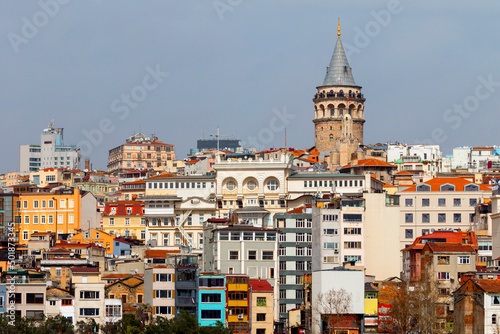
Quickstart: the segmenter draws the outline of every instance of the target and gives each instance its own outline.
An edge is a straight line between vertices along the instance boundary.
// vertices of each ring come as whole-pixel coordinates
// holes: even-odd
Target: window
[[[34,215],[33,218],[33,224],[38,224],[39,222],[39,217],[38,215]]]
[[[266,319],[266,314],[264,313],[257,313],[256,318],[257,321],[265,321]]]
[[[491,305],[500,305],[500,296],[499,296],[493,295],[495,296],[491,296]]]
[[[65,199],[61,199],[60,202],[60,208],[66,208],[66,201]]]
[[[304,228],[305,224],[304,226],[304,219],[297,219],[296,222],[296,228]]]
[[[349,249],[360,249],[361,247],[361,242],[359,241],[346,241],[348,242],[344,242],[344,248]]]
[[[107,317],[120,317],[121,315],[121,306],[119,305],[106,305],[106,310],[105,308],[106,316]]]
[[[231,180],[226,183],[226,188],[228,191],[232,191],[236,189],[236,183],[233,181]]]
[[[26,303],[29,304],[43,304],[44,302],[44,294],[42,293],[27,293],[26,296]]]
[[[267,301],[266,297],[257,297],[257,306],[267,306]],[[286,290],[281,290],[284,291]]]
[[[337,256],[325,256],[327,257],[323,257],[323,262],[326,263],[338,263],[339,261],[339,257]]]
[[[304,256],[304,247],[297,247],[296,250],[296,256]]]
[[[39,208],[39,201],[38,200],[34,200],[33,203],[33,207],[35,208]]]
[[[63,215],[62,214],[58,214],[57,223],[58,224],[62,224],[64,223],[63,219]]]
[[[201,310],[201,319],[221,319],[221,310]]]
[[[323,221],[338,221],[338,215],[330,214],[326,214],[328,215],[323,215]]]
[[[461,199],[459,198],[454,198],[454,201],[453,202],[455,207],[460,207],[461,205]]]
[[[279,248],[279,256],[286,256],[286,248],[281,246]]]
[[[69,199],[68,202],[68,207],[70,208],[74,208],[74,201],[73,199]]]
[[[458,259],[458,264],[470,264],[470,257],[468,256],[459,256]]]
[[[74,301],[71,299],[62,299],[61,301],[61,305],[64,306],[70,306],[74,304],[72,302]]]
[[[323,229],[323,234],[330,235],[338,235],[338,229]]]
[[[55,306],[56,305],[56,301],[50,300],[49,303],[50,306]]]
[[[155,314],[161,314],[163,315],[172,314],[172,307],[170,306],[159,306],[155,307]]]
[[[479,186],[475,184],[468,184],[470,185],[466,185],[464,188],[465,191],[479,191]]]
[[[301,271],[305,270],[305,262],[303,261],[296,261],[296,270]]]
[[[344,262],[350,262],[352,261],[357,262],[361,262],[361,256],[359,255],[346,255],[348,256],[344,256]]]
[[[475,198],[470,198],[469,201],[469,206],[476,206],[477,204],[477,199]]]
[[[62,268],[56,268],[55,271],[55,276],[57,277],[61,277],[62,275]]]
[[[163,233],[163,246],[168,246],[169,244],[169,233]],[[142,238],[142,235],[141,236]]]
[[[49,203],[48,207],[50,208],[54,208],[54,201],[53,200],[49,200],[48,205]]]
[[[30,216],[24,216],[24,224],[29,224],[30,222]]]
[[[469,216],[469,222],[472,223],[474,222],[475,217],[475,213],[470,213]]]
[[[80,316],[99,316],[99,308],[81,308],[80,311]]]
[[[69,214],[68,217],[68,222],[69,224],[73,224],[74,222],[74,216],[73,214]]]
[[[26,201],[23,201],[23,208],[26,209],[28,208],[28,201],[24,200]]]
[[[413,213],[406,213],[405,216],[405,222],[408,223],[412,223],[413,221]]]
[[[215,293],[202,293],[201,296],[201,302],[206,303],[221,303],[221,294]]]
[[[438,213],[438,222],[441,223],[445,223],[446,221],[446,214],[444,213]]]
[[[438,201],[438,206],[446,206],[446,199],[444,198],[439,198]]]
[[[323,243],[323,248],[326,249],[338,249],[338,243],[330,242],[325,242],[327,243]]]
[[[248,253],[248,260],[257,260],[257,251],[255,250],[249,250]]]
[[[492,316],[492,324],[495,325],[497,324],[497,316],[498,315],[494,314]]]
[[[232,260],[238,260],[239,258],[239,251],[229,251],[229,259]]]
[[[114,218],[109,218],[109,225],[112,226],[114,225]]]
[[[427,198],[423,198],[422,201],[422,206],[429,206],[430,204],[430,200]]]
[[[449,272],[438,272],[437,275],[437,279],[440,280],[449,280],[450,278]]]
[[[440,186],[440,191],[455,191],[455,186],[450,184],[447,184]]]
[[[23,240],[28,240],[29,238],[29,231],[25,230],[24,232],[23,230]]]
[[[273,260],[274,258],[274,252],[272,251],[262,251],[262,260]]]
[[[344,228],[344,234],[351,235],[361,235],[361,228]]]
[[[267,189],[271,191],[275,191],[279,188],[279,184],[278,180],[274,179],[272,179],[268,181],[266,185]]]
[[[42,208],[46,208],[47,202],[46,200],[42,200],[41,203]]]
[[[408,238],[413,239],[413,229],[405,229],[405,238]]]
[[[80,291],[80,299],[99,299],[99,295],[100,295],[99,291]]]
[[[449,265],[450,263],[450,257],[448,256],[439,256],[437,257],[438,265]]]
[[[48,224],[53,224],[54,223],[54,219],[53,215],[49,215],[48,218]]]
[[[409,207],[413,206],[413,199],[409,198],[408,198],[406,199],[405,200],[405,206]]]
[[[172,290],[155,290],[155,298],[172,298]]]
[[[430,214],[428,213],[422,213],[422,223],[429,223],[430,221]]]
[[[343,217],[344,222],[362,222],[362,215],[360,214],[344,214]]]
[[[130,224],[130,218],[126,217],[128,218],[125,218],[125,226],[129,226]]]
[[[29,318],[33,318],[39,320],[43,318],[43,311],[27,310],[26,313],[26,317]]]
[[[460,223],[461,221],[461,214],[459,213],[454,213],[453,216],[453,221],[456,223]]]
[[[168,274],[164,273],[162,274],[155,274],[155,281],[158,282],[172,282],[172,274]]]
[[[296,236],[296,242],[304,242],[305,240],[304,233],[297,233]]]

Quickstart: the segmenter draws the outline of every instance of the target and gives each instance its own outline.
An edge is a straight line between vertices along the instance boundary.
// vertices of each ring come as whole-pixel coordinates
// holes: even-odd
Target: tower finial
[[[338,33],[337,34],[339,38],[341,34],[340,31],[340,18],[338,18]]]

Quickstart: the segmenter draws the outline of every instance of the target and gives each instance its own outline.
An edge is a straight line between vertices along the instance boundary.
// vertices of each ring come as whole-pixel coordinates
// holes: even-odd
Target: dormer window
[[[479,191],[479,186],[475,184],[469,184],[464,187],[465,192],[466,191]]]
[[[421,184],[416,187],[416,191],[430,191],[431,189],[431,187],[429,185],[425,184]]]
[[[440,186],[440,191],[455,191],[455,186],[451,184],[445,184]]]

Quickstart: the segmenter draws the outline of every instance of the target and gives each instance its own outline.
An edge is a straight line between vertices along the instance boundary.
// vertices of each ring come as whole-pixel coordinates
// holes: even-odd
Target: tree
[[[323,333],[335,333],[335,329],[340,328],[342,322],[345,318],[346,315],[350,313],[352,306],[352,295],[344,289],[337,290],[333,289],[326,292],[318,294],[316,299],[313,303],[312,307],[314,312],[320,316],[315,319],[315,325],[323,329]]]

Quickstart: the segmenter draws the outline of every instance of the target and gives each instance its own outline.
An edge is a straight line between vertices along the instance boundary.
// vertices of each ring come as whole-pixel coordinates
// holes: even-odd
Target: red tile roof
[[[475,279],[475,282],[486,292],[490,292],[488,293],[494,292],[496,293],[500,292],[500,280],[479,279]]]
[[[97,267],[72,267],[71,270],[74,273],[99,273],[99,268]]]
[[[457,243],[427,243],[428,247],[434,252],[475,252],[475,250],[472,246],[472,245]]]
[[[167,254],[171,254],[180,253],[180,250],[160,250],[150,249],[145,251],[145,257],[148,258],[166,258],[167,256]]]
[[[137,181],[125,182],[121,185],[139,184],[145,184],[145,180],[135,180]]]
[[[405,170],[404,170],[402,171],[401,171],[395,174],[396,175],[413,175],[413,174]]]
[[[440,191],[440,187],[446,184],[450,184],[455,186],[455,191],[464,191],[465,186],[472,184],[476,184],[464,178],[460,177],[438,177],[422,183],[420,184],[426,184],[430,186],[432,191]],[[481,191],[486,191],[491,190],[491,185],[477,184]],[[418,185],[413,185],[408,188],[402,191],[407,192],[415,192]]]
[[[178,176],[170,173],[165,173],[163,174],[151,176],[147,179],[163,178],[171,177],[175,177]]]
[[[144,202],[140,201],[120,201],[116,202],[111,202],[105,203],[104,215],[122,216],[143,216]],[[116,213],[111,214],[112,208],[116,208]],[[131,208],[131,214],[129,215],[127,212],[127,208]]]
[[[362,160],[358,160],[357,164],[355,165],[353,165],[350,163],[342,167],[342,168],[359,167],[379,166],[391,167],[395,167],[395,165],[391,164],[381,160],[375,159],[366,159]]]
[[[259,292],[273,292],[273,288],[270,283],[265,280],[254,280],[250,279],[249,282],[252,288],[252,291]]]

